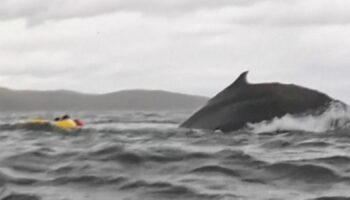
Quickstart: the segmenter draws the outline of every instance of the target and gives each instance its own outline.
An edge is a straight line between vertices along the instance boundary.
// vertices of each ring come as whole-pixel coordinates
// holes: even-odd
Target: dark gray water
[[[330,119],[347,114],[335,112],[319,118],[307,117],[296,119],[287,116],[282,119],[277,119],[272,122],[252,125],[250,131],[239,131],[226,134],[215,132],[183,129],[177,128],[179,123],[189,116],[190,112],[110,112],[108,113],[70,113],[83,119],[88,125],[80,131],[69,133],[49,127],[23,127],[20,123],[33,116],[53,118],[54,114],[36,113],[24,113],[18,114],[2,113],[0,119],[0,144],[1,148],[0,159],[0,198],[5,200],[34,200],[38,199],[53,200],[110,200],[114,199],[127,200],[170,200],[224,200],[305,199],[350,199],[350,129],[343,127],[332,128]],[[299,129],[294,131],[280,131],[284,128]]]

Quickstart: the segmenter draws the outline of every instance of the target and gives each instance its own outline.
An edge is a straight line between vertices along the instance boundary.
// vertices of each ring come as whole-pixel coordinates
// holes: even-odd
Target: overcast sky
[[[0,86],[18,89],[34,89],[43,90],[66,89],[92,93],[102,93],[134,88],[157,89],[209,96],[213,95],[235,80],[240,73],[246,70],[250,71],[249,78],[251,82],[269,82],[274,81],[298,84],[323,91],[334,97],[350,102],[350,0],[345,0],[0,0]]]

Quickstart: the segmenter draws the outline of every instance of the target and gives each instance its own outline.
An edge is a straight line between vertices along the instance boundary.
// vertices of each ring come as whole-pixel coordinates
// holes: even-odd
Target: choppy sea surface
[[[30,118],[40,116],[49,119],[64,113],[0,113],[0,199],[5,200],[98,200],[213,200],[300,200],[309,200],[350,199],[350,128],[346,125],[350,115],[347,110],[333,109],[321,116],[285,117],[258,124],[250,124],[249,129],[228,133],[178,128],[179,124],[192,114],[189,112],[144,112],[140,111],[126,112],[85,112],[69,114],[85,121],[86,125],[82,130],[67,132],[51,127],[31,127],[22,125]]]

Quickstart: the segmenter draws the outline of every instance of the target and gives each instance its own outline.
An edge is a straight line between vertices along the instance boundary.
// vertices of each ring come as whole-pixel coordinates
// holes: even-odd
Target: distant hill
[[[105,94],[98,95],[96,94],[87,94],[64,90],[52,91],[13,90],[5,88],[0,88],[0,111],[41,111],[52,110],[63,111],[68,110],[72,111],[97,110],[193,110],[198,108],[205,104],[208,98],[200,96],[189,95],[164,91],[152,90],[128,90]]]

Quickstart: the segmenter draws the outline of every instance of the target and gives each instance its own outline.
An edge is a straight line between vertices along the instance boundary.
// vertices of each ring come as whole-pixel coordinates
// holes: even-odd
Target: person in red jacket
[[[84,126],[84,122],[78,119],[74,119],[74,121],[78,127],[80,127]]]

